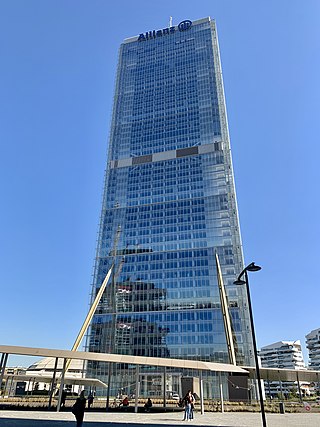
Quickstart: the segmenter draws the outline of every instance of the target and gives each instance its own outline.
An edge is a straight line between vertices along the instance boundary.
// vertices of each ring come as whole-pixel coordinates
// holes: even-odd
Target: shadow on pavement
[[[1,427],[7,426],[22,427],[41,427],[39,426],[48,427],[54,427],[52,426],[61,427],[70,427],[76,424],[75,421],[64,421],[56,420],[28,419],[12,418],[8,418],[0,417],[0,423]],[[85,426],[91,427],[99,425],[96,423],[84,423],[84,427]]]
[[[77,425],[75,421],[71,421],[34,419],[6,418],[0,417],[0,423],[1,427],[61,427],[69,427]],[[117,422],[105,422],[107,421],[100,422],[84,421],[83,427],[130,427],[146,427],[146,424],[139,423]],[[198,423],[195,419],[192,424],[193,426],[198,427],[204,425]],[[164,427],[164,424],[158,424],[149,424],[150,426],[155,427]],[[177,423],[173,424],[165,424],[166,427],[176,427]],[[211,425],[211,427],[216,427],[218,426]]]

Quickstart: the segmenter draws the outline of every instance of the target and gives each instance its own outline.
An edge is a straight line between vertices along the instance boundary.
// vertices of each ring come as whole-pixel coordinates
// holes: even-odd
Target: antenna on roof
[[[172,27],[172,16],[170,16],[169,22],[169,26]]]

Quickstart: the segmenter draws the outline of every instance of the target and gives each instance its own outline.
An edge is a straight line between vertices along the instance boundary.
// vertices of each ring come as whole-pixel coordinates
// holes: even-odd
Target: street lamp
[[[260,404],[261,409],[262,423],[263,427],[267,427],[262,391],[259,365],[255,333],[251,301],[248,276],[248,272],[255,272],[261,270],[261,267],[252,262],[248,266],[247,265],[239,275],[237,280],[233,282],[236,285],[246,285],[247,296],[248,300],[249,314],[251,326],[253,346],[254,352],[256,373],[258,384]],[[244,274],[245,280],[241,279]]]

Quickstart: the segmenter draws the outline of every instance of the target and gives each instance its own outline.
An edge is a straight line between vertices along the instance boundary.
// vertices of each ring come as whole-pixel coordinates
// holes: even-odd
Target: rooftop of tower
[[[180,24],[190,20],[186,20],[182,21],[178,24],[176,24],[171,27],[167,27],[160,29],[154,30],[156,29],[147,30],[140,34],[135,36],[124,39],[123,43],[129,43],[133,42],[138,41],[140,36],[149,33],[155,34],[155,37],[159,36],[168,35],[170,34],[170,28],[174,28],[175,30],[173,31],[171,32],[175,32],[176,29],[177,30],[182,31],[179,28]],[[192,25],[198,25],[206,22],[210,22],[213,21],[210,17],[205,17],[207,18],[202,18],[197,20],[191,21],[189,22],[192,22]]]

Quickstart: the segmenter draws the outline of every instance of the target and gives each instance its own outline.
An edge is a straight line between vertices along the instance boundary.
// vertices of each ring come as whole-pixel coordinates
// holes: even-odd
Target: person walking
[[[78,427],[82,427],[83,424],[84,414],[86,403],[86,399],[84,393],[84,391],[81,391],[80,396],[77,398],[75,403],[72,408],[72,412],[75,416],[77,422],[76,426]]]
[[[188,391],[184,399],[185,412],[184,415],[183,421],[191,421],[192,418],[193,420],[193,410],[192,406],[194,402],[194,398],[191,390],[188,390]]]

